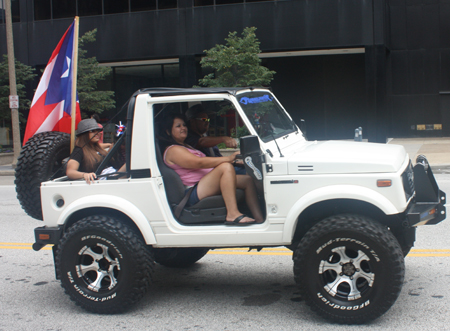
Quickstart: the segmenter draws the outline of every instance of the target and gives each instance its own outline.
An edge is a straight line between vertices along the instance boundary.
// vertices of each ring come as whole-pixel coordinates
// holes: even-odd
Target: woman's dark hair
[[[98,142],[92,143],[89,137],[89,132],[85,132],[76,138],[75,145],[82,148],[83,154],[83,165],[87,172],[92,172],[96,170],[94,168],[96,163],[100,162],[107,153],[107,151],[100,146]]]
[[[98,124],[99,122],[100,124],[100,119],[98,114],[95,113],[90,117],[96,120]]]
[[[182,120],[186,123],[186,119],[184,115],[177,113],[170,113],[163,118],[161,122],[155,124],[157,134],[160,145],[161,151],[164,151],[168,146],[175,145],[181,145],[174,140],[170,133],[171,133],[173,125],[175,119],[178,118]]]

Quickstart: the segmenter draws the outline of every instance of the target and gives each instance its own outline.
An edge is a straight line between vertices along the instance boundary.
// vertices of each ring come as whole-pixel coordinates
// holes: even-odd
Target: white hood
[[[307,142],[302,149],[296,151],[288,158],[288,174],[303,174],[308,175],[320,173],[322,174],[327,173],[333,174],[340,173],[390,173],[398,171],[404,162],[407,154],[403,146],[399,145],[392,145],[373,143],[342,141],[326,141],[316,142]]]

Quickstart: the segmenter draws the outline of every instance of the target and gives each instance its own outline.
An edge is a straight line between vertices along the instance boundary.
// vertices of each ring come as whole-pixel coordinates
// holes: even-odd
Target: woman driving
[[[165,120],[164,131],[167,142],[164,154],[164,161],[166,165],[176,171],[187,189],[186,192],[193,186],[195,186],[190,195],[188,202],[188,206],[193,205],[204,198],[215,195],[222,194],[226,206],[227,212],[225,225],[244,226],[263,222],[264,220],[259,205],[254,184],[250,176],[246,175],[236,175],[232,162],[236,159],[237,152],[229,156],[221,157],[205,157],[205,154],[184,143],[188,133],[188,129],[184,117],[176,113]],[[236,198],[236,188],[245,190],[245,198],[248,206],[252,214],[253,218],[249,217],[238,210]]]

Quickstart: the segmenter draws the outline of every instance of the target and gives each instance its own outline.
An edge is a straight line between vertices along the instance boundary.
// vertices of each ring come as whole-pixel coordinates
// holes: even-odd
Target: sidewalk
[[[394,144],[403,145],[414,165],[417,155],[425,155],[433,170],[450,170],[450,137],[442,137],[440,138],[435,137],[431,138],[402,138],[388,139],[388,144]]]
[[[414,164],[417,156],[422,154],[426,156],[433,170],[446,170],[450,171],[450,137],[445,137],[439,138],[434,137],[434,138],[388,138],[388,144],[395,144],[404,146]],[[14,170],[11,165],[0,165],[0,176],[14,176]]]

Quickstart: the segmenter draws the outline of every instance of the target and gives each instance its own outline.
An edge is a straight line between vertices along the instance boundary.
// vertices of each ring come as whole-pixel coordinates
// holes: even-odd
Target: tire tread
[[[401,291],[403,283],[405,270],[404,259],[401,248],[393,234],[380,224],[366,217],[357,215],[346,214],[329,217],[321,221],[311,228],[302,239],[295,251],[293,256],[294,262],[294,270],[295,280],[299,287],[300,292],[306,303],[310,308],[321,316],[334,322],[345,324],[361,324],[377,318],[384,314],[395,302]],[[349,231],[349,233],[361,233],[386,248],[391,259],[389,268],[394,276],[391,280],[391,284],[389,293],[385,293],[383,302],[366,314],[362,314],[355,317],[349,317],[330,313],[316,304],[308,291],[308,284],[303,284],[302,280],[305,276],[305,271],[302,267],[302,262],[310,252],[308,248],[319,238],[331,232],[340,231],[344,230]]]
[[[105,314],[115,314],[124,312],[139,301],[144,295],[150,286],[154,263],[149,250],[141,237],[130,228],[116,219],[108,216],[97,215],[87,217],[77,222],[72,226],[68,230],[61,239],[57,249],[55,261],[57,275],[61,275],[62,252],[70,240],[81,231],[88,229],[93,229],[93,234],[97,234],[97,230],[105,232],[121,241],[130,252],[133,260],[133,264],[136,268],[133,279],[133,286],[124,299],[119,304],[106,306],[94,305],[72,291],[70,286],[61,278],[61,285],[65,291],[76,304],[86,310],[94,313]]]

